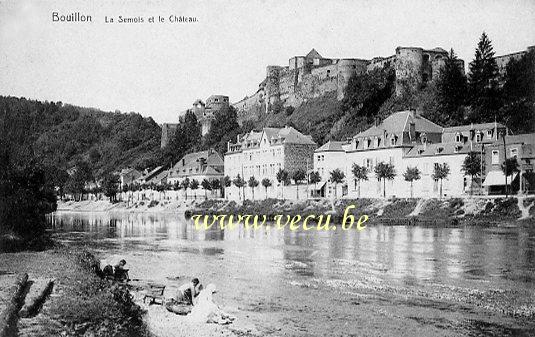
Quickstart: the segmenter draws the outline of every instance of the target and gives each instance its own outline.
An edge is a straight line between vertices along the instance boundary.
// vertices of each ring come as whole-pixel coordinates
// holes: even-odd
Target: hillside
[[[0,96],[0,123],[4,139],[10,144],[12,156],[20,160],[38,158],[44,165],[64,170],[73,167],[77,161],[85,161],[89,163],[95,177],[129,166],[133,166],[141,169],[158,164],[159,147],[161,128],[150,118],[145,118],[136,113],[105,112],[97,109],[79,107],[58,102],[43,102],[21,98]]]

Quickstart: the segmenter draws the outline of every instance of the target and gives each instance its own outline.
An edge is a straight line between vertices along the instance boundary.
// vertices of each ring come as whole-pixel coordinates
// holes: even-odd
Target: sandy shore
[[[202,324],[190,322],[188,316],[183,316],[177,315],[166,310],[164,306],[158,305],[147,305],[137,301],[146,311],[144,318],[150,332],[157,337],[184,337],[188,336],[205,337],[220,336],[224,337],[245,336],[258,336],[260,335],[252,325],[248,326],[242,322],[234,322],[231,324],[223,326],[215,324],[210,324],[206,323]]]

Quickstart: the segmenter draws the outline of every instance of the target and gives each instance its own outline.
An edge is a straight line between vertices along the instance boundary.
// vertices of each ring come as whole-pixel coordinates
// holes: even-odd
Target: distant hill
[[[76,161],[83,160],[89,162],[96,177],[129,166],[141,169],[158,164],[161,129],[152,118],[145,118],[137,113],[106,112],[97,109],[80,107],[56,102],[43,102],[21,98],[0,96],[0,126],[4,137],[11,143],[13,155],[17,157],[39,158],[45,165],[66,169],[72,168]]]

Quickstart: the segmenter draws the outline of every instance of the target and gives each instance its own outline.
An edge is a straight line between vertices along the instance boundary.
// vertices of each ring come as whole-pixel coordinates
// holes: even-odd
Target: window
[[[393,136],[390,138],[390,142],[391,146],[395,146],[396,141],[395,136]]]
[[[516,148],[511,148],[510,153],[510,157],[513,158],[517,158],[518,154],[518,149]]]
[[[492,164],[499,164],[499,151],[497,150],[493,150],[492,153],[492,158],[491,160]]]
[[[487,137],[488,139],[492,139],[492,135],[493,131],[491,130],[487,130]]]
[[[327,70],[327,77],[331,76],[330,75],[330,70]]]
[[[457,142],[461,142],[461,134],[459,133],[457,133],[455,137],[455,141]]]
[[[479,132],[477,133],[476,134],[476,140],[474,141],[479,142],[481,142],[481,137],[482,139],[481,135],[482,136],[480,132]]]

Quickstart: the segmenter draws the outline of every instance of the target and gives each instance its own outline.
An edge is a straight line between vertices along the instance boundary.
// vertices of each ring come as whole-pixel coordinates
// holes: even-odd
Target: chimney
[[[230,152],[230,141],[227,141],[227,151]]]
[[[414,120],[411,120],[410,125],[409,134],[409,138],[411,142],[414,141],[416,141],[416,135],[415,124]]]

